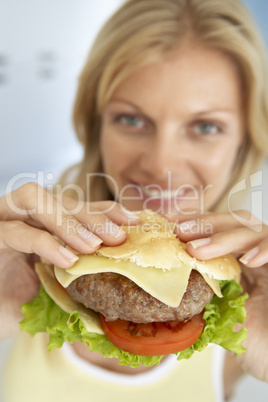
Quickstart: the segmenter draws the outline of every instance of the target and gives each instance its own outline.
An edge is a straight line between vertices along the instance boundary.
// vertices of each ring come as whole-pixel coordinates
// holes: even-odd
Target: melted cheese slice
[[[53,271],[53,266],[47,264],[37,263],[35,266],[35,270],[47,293],[62,310],[70,314],[75,311],[79,312],[81,321],[82,321],[87,331],[99,334],[104,334],[100,324],[100,320],[99,315],[92,310],[88,309],[81,304],[73,301],[66,291],[61,288],[57,282],[54,276]]]
[[[64,288],[68,287],[74,280],[83,275],[110,272],[116,273],[127,277],[138,285],[145,291],[162,302],[172,307],[178,307],[187,288],[190,274],[193,268],[182,263],[180,267],[169,270],[163,270],[153,267],[142,267],[129,260],[118,260],[92,255],[88,256],[80,255],[78,260],[72,268],[64,270],[55,266],[55,274],[57,279]],[[209,277],[208,275],[201,273],[208,284],[219,297],[222,297],[218,281]]]
[[[212,278],[207,274],[205,274],[201,272],[199,272],[203,277],[206,282],[212,289],[217,296],[221,298],[223,296],[221,292],[219,281]]]

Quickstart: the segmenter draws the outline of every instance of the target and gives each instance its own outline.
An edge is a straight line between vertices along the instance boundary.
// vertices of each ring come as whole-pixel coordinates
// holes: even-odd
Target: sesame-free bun
[[[162,216],[150,210],[135,211],[141,221],[141,225],[123,227],[127,235],[126,241],[121,245],[113,247],[109,247],[103,246],[97,251],[97,255],[118,260],[129,260],[143,267],[153,267],[165,270],[171,270],[186,265],[198,271],[202,274],[206,274],[211,278],[222,280],[238,279],[241,271],[240,267],[235,257],[231,254],[205,261],[198,260],[190,256],[186,250],[186,244],[180,241],[174,233],[175,224],[167,220]]]

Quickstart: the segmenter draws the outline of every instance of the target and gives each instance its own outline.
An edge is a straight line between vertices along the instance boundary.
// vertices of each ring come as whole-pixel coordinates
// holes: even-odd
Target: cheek
[[[113,149],[113,145],[110,138],[109,133],[105,128],[106,127],[102,127],[100,135],[100,146],[101,158],[104,171],[107,174],[111,174],[110,170],[110,166],[114,165],[113,164],[113,156],[114,154]],[[111,152],[108,151],[111,149]]]
[[[207,153],[206,158],[203,158],[202,166],[200,166],[200,171],[205,174],[209,185],[223,180],[228,180],[235,162],[238,150],[238,146],[236,147],[231,144],[228,146],[222,146],[218,148],[215,152]]]
[[[101,143],[100,141],[101,149],[101,154],[104,170],[108,174],[112,176],[117,180],[119,175],[128,168],[128,167],[135,156],[133,152],[127,145],[125,141],[124,141],[110,129],[104,127],[101,132]]]
[[[224,192],[229,183],[230,178],[235,162],[238,150],[238,147],[231,146],[229,147],[223,147],[217,152],[215,152],[210,155],[208,154],[206,159],[203,164],[199,166],[199,170],[202,175],[202,181],[204,185],[205,195],[205,207],[208,211],[219,199]]]

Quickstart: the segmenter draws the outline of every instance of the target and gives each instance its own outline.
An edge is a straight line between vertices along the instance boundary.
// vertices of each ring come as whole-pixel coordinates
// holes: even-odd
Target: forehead
[[[170,55],[162,61],[142,68],[133,73],[117,87],[112,96],[111,101],[118,99],[130,101],[136,104],[159,105],[161,114],[165,109],[169,109],[173,106],[172,102],[184,103],[185,106],[191,104],[192,108],[199,107],[201,101],[205,107],[211,108],[226,107],[239,108],[241,103],[241,86],[238,68],[229,56],[217,50],[206,48],[193,47],[180,49]]]

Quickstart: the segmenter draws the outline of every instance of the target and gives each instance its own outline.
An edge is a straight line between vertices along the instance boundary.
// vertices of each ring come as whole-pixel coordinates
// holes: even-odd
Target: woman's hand
[[[54,195],[49,193],[41,187],[34,183],[29,183],[10,193],[0,199],[0,320],[1,324],[0,339],[16,334],[18,330],[18,322],[22,317],[20,311],[21,305],[29,301],[35,297],[39,289],[39,282],[33,268],[37,258],[41,257],[62,268],[70,268],[78,258],[76,254],[61,245],[61,240],[78,253],[85,254],[94,253],[103,244],[113,246],[121,243],[125,240],[126,235],[119,225],[135,224],[139,222],[136,216],[115,202],[109,201],[94,203],[77,202],[60,194]]]
[[[248,331],[248,338],[244,345],[248,351],[237,358],[241,368],[246,372],[261,380],[268,382],[268,281],[268,227],[252,216],[246,211],[240,211],[235,214],[210,214],[192,217],[190,221],[183,217],[179,216],[179,223],[177,230],[178,235],[181,240],[187,242],[187,251],[194,257],[201,260],[205,260],[233,252],[240,259],[242,271],[241,283],[245,291],[249,293],[249,298],[246,303],[247,317],[244,324]]]

